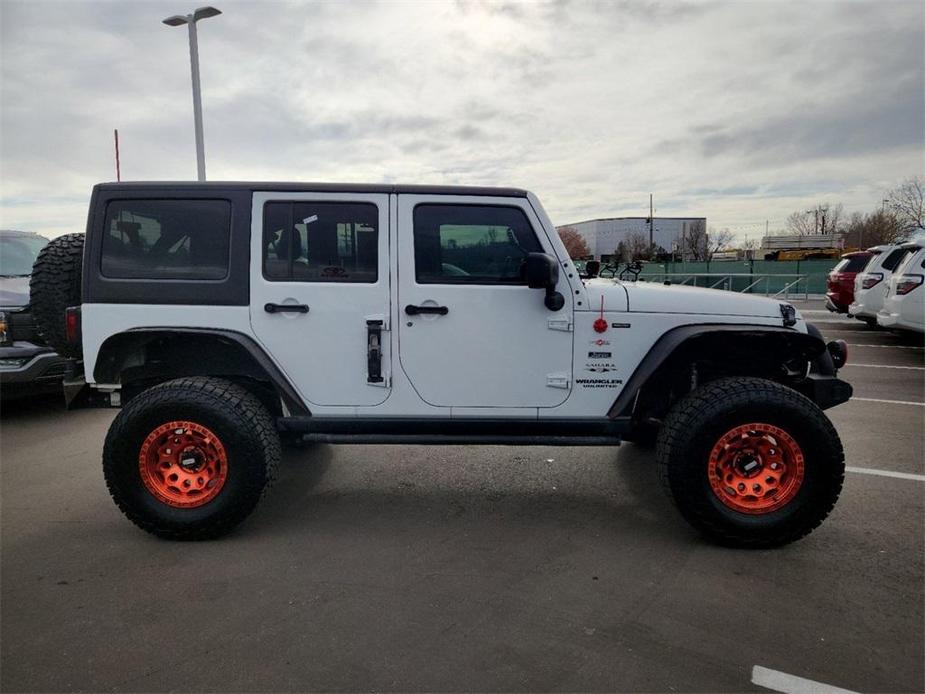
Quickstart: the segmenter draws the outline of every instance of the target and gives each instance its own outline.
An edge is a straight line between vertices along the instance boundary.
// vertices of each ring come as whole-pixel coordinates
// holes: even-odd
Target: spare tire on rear
[[[81,344],[69,344],[66,333],[66,308],[81,305],[81,286],[84,233],[64,234],[52,240],[40,251],[33,266],[30,282],[30,306],[38,335],[50,346],[63,356],[77,358],[81,356]]]

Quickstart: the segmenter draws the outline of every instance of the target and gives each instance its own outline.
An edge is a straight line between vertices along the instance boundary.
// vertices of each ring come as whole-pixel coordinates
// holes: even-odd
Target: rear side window
[[[835,267],[833,271],[837,272],[856,273],[861,271],[867,264],[869,262],[870,256],[854,256],[842,259]]]
[[[371,203],[325,202],[267,202],[264,208],[263,233],[263,272],[266,279],[283,281],[376,283],[378,276],[378,207]]]
[[[908,252],[906,249],[895,249],[889,253],[882,263],[881,266],[888,271],[893,272],[899,264],[905,257]]]
[[[503,206],[423,204],[414,208],[414,239],[416,279],[418,283],[467,284],[526,284],[524,269],[527,253],[543,251],[525,213],[520,208]]]
[[[231,203],[225,200],[146,200],[114,200],[107,205],[102,246],[101,267],[102,275],[109,278],[134,279],[220,280],[228,276],[231,223]]]

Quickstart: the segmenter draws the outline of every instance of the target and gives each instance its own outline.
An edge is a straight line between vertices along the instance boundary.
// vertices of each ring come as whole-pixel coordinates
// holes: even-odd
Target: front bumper
[[[40,385],[53,385],[60,384],[68,368],[68,360],[47,347],[27,342],[14,342],[11,346],[0,348],[0,382],[6,394],[7,389],[15,386]]]
[[[877,324],[883,327],[892,327],[900,323],[900,315],[882,311],[877,314]]]
[[[846,313],[848,310],[848,306],[840,301],[841,297],[839,295],[832,293],[826,293],[825,307],[831,312],[840,313]]]
[[[835,376],[815,373],[810,373],[796,385],[796,389],[815,403],[819,408],[824,410],[838,405],[848,401],[854,392],[850,384],[839,379]]]

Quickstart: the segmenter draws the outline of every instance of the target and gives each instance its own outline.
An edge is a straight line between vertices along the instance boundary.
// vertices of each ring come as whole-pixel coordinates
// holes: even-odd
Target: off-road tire
[[[66,337],[65,314],[67,307],[81,305],[81,286],[84,233],[73,233],[54,238],[41,250],[34,262],[30,282],[30,305],[38,336],[63,356],[77,358],[81,356],[80,344],[70,344]]]
[[[841,442],[831,422],[813,402],[794,390],[764,378],[723,378],[702,386],[677,403],[664,422],[658,441],[656,454],[662,485],[686,520],[709,539],[722,545],[747,548],[770,548],[787,544],[808,535],[827,517],[839,496],[844,480],[844,456]],[[796,441],[805,456],[803,481],[793,498],[780,508],[760,515],[753,515],[728,508],[711,488],[708,476],[709,452],[725,433],[737,426],[755,422],[764,422],[782,429]]]
[[[143,530],[163,538],[178,540],[197,540],[214,538],[226,533],[243,521],[254,509],[276,474],[280,456],[280,442],[273,418],[258,398],[239,385],[217,378],[194,377],[172,380],[150,388],[132,399],[115,418],[106,437],[103,455],[103,466],[106,483],[115,503],[130,520]],[[203,505],[192,508],[177,508],[161,501],[145,486],[140,470],[139,456],[145,438],[159,426],[175,420],[186,420],[200,424],[216,434],[227,452],[227,476],[218,495]]]

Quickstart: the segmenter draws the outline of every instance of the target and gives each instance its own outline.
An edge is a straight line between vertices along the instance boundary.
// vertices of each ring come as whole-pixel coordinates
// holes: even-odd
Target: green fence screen
[[[708,287],[716,283],[723,274],[737,275],[716,285],[720,288],[735,291],[742,291],[762,275],[772,276],[761,280],[749,291],[753,293],[763,294],[768,293],[773,294],[781,290],[790,282],[794,281],[797,277],[774,277],[774,275],[806,275],[806,280],[790,289],[790,293],[824,294],[826,290],[826,277],[838,260],[773,261],[755,260],[751,261],[674,262],[657,263],[651,261],[645,264],[639,279],[662,279],[657,276],[666,273],[677,275],[686,273],[697,274],[713,274],[713,278],[702,277],[689,279],[685,284]],[[674,282],[683,282],[684,277],[675,276],[670,279]]]

